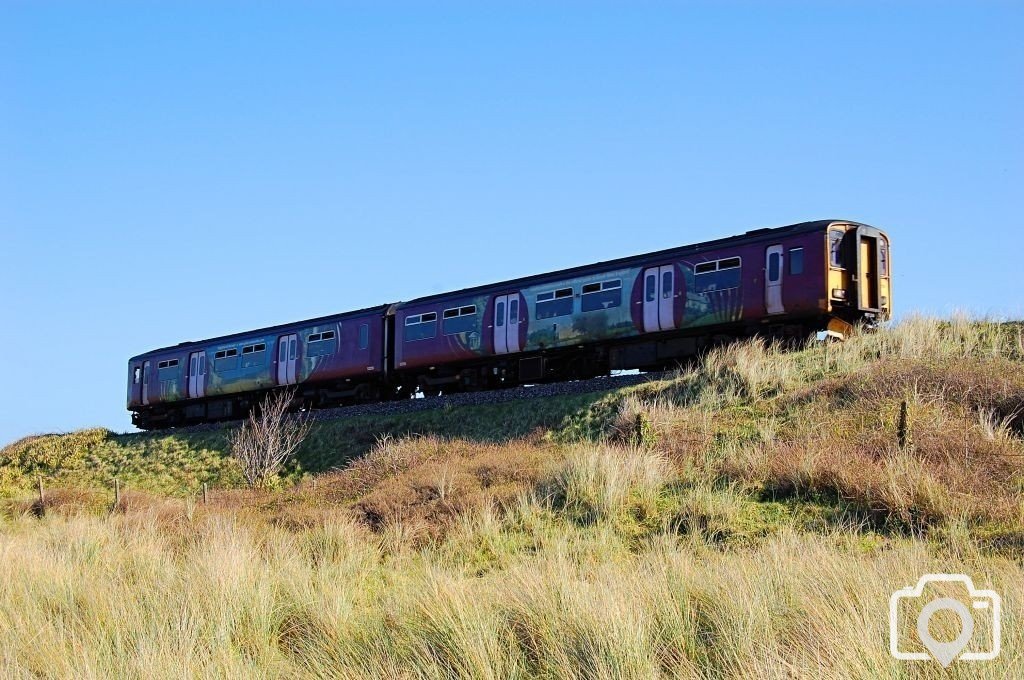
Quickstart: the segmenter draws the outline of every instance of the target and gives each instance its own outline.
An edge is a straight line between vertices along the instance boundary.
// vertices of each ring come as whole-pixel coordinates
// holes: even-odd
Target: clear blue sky
[[[317,315],[808,219],[843,217],[878,225],[893,234],[897,311],[1021,314],[1024,172],[1024,5],[1007,3],[530,3],[401,4],[149,2],[109,3],[9,2],[0,5],[0,321],[3,339],[0,443],[31,433],[100,425],[123,431],[131,426],[124,407],[127,357],[156,346]]]

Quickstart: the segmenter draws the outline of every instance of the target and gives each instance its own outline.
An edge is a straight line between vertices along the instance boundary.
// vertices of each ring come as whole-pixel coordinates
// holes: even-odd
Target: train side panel
[[[647,335],[728,326],[743,322],[758,323],[824,314],[826,303],[823,231],[782,236],[776,241],[726,246],[691,255],[643,260],[635,266],[584,270],[570,278],[522,283],[517,287],[497,287],[474,296],[456,294],[400,305],[396,311],[395,366],[399,371],[469,362],[502,354],[496,340],[502,333],[496,300],[518,295],[520,309],[517,353],[536,353],[584,345],[625,341]],[[448,332],[449,315],[464,305],[474,307],[473,322],[459,333]],[[778,278],[782,306],[770,312],[767,302],[767,277],[771,274]],[[779,256],[772,262],[767,251],[775,247]]]

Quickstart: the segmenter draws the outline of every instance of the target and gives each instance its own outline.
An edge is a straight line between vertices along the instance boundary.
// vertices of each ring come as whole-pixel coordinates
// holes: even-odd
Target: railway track
[[[611,390],[661,379],[671,374],[664,372],[652,372],[599,377],[591,379],[521,386],[504,389],[458,393],[422,398],[313,410],[312,417],[316,422],[372,415],[385,416],[456,407],[494,404],[565,395],[590,393]],[[123,434],[176,434],[212,431],[237,426],[238,420],[215,423],[209,423],[172,428],[153,432],[127,432]]]

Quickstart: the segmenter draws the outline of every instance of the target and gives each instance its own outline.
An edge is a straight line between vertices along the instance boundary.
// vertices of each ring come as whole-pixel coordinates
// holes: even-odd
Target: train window
[[[741,259],[738,257],[734,257],[730,258],[726,258],[718,261],[718,269],[719,271],[727,269],[737,268],[741,266]]]
[[[432,338],[436,336],[436,323],[437,315],[435,311],[412,316],[406,318],[404,341],[408,342]]]
[[[133,373],[133,384],[139,384],[141,380],[141,375],[142,371],[140,366],[135,366]]]
[[[700,263],[694,266],[695,275],[693,292],[699,294],[705,294],[715,291],[722,291],[736,288],[740,285],[742,259],[736,256],[710,262]]]
[[[216,351],[214,357],[214,371],[218,372],[225,371],[234,370],[238,368],[238,348],[232,348]]]
[[[369,340],[369,324],[360,324],[359,333],[359,349],[364,350],[368,348]]]
[[[321,340],[330,340],[335,339],[335,331],[326,331],[321,334]]]
[[[315,333],[311,333],[307,338],[307,345],[306,356],[312,357],[333,354],[336,350],[336,345],[333,341],[337,334],[332,330]]]
[[[803,273],[804,267],[803,248],[793,248],[789,250],[789,275],[798,275]]]
[[[581,303],[581,312],[587,312],[603,310],[621,305],[621,279],[615,279],[596,283],[587,284],[582,288]]]
[[[477,329],[478,325],[475,305],[471,305],[454,308],[443,311],[443,334],[449,335],[473,331]]]
[[[889,272],[888,259],[888,251],[887,246],[884,242],[880,242],[879,247],[879,270],[880,276],[888,276]]]
[[[648,302],[653,302],[656,298],[657,278],[655,274],[650,274],[646,277],[645,286],[645,300]]]
[[[505,313],[505,301],[499,301],[496,306],[496,327],[503,327],[505,323],[506,314]]]
[[[673,272],[668,271],[663,273],[662,278],[662,296],[666,299],[671,298],[673,293]]]
[[[841,248],[844,232],[837,230],[832,230],[829,232],[830,246],[830,262],[833,267],[842,268],[842,248]]]
[[[205,352],[199,355],[199,375],[206,375],[206,356]]]
[[[168,360],[158,362],[158,369],[174,368],[180,364],[178,359]]]
[[[536,319],[544,319],[562,316],[571,315],[573,311],[573,289],[569,287],[543,293],[537,294],[536,315]]]
[[[265,365],[265,353],[266,347],[265,343],[254,343],[254,344],[243,346],[242,351],[242,368],[249,368]]]
[[[780,256],[778,252],[773,252],[769,255],[768,264],[768,270],[767,277],[769,282],[777,282],[780,277]]]
[[[518,322],[519,308],[519,301],[517,297],[510,300],[509,305],[509,315],[510,323],[514,324]]]
[[[280,341],[279,346],[279,356],[278,358],[279,362],[285,362],[287,359],[287,348],[288,344],[287,341]],[[222,353],[218,352],[218,355],[214,359],[219,358]]]
[[[307,343],[316,342],[320,341],[322,337],[320,333],[312,333],[307,336]]]

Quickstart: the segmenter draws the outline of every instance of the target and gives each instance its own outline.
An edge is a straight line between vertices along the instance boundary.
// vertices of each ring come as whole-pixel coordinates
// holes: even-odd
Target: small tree
[[[293,455],[309,433],[312,423],[308,415],[293,414],[288,411],[294,396],[293,390],[270,392],[265,398],[250,414],[248,418],[231,437],[231,454],[240,462],[245,479],[252,488],[265,488],[270,480]]]

